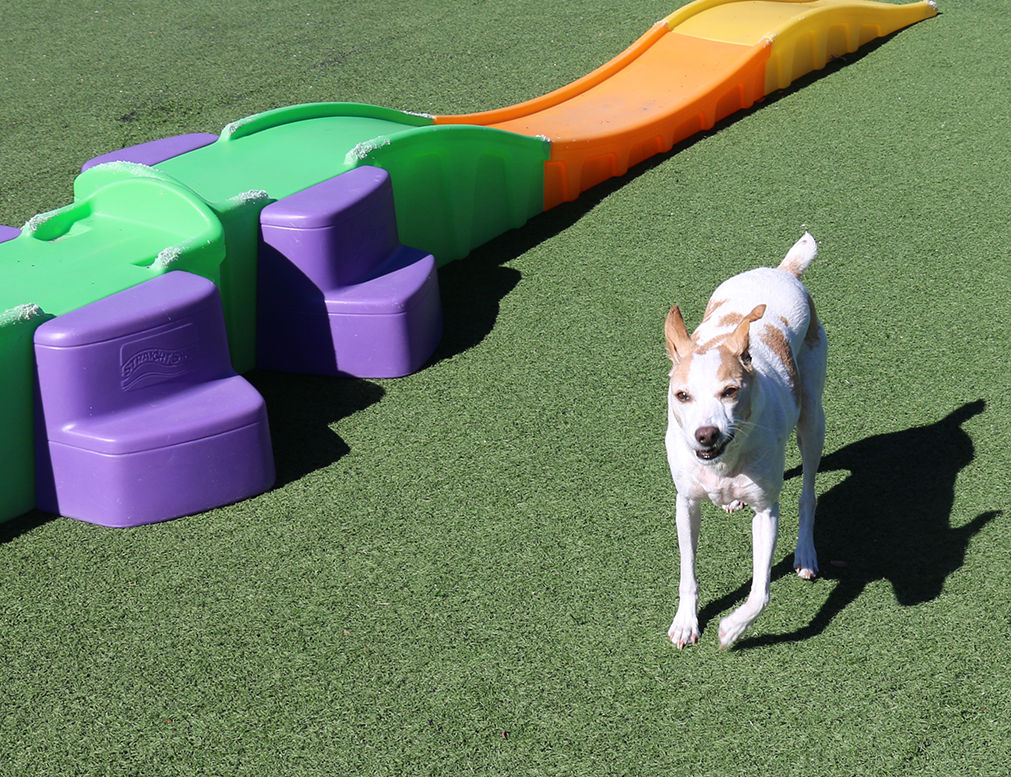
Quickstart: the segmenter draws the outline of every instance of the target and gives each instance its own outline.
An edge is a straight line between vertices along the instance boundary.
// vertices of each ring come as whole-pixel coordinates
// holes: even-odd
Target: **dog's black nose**
[[[721,434],[718,428],[714,426],[704,426],[698,428],[695,433],[695,438],[699,444],[707,448],[712,448],[719,442]]]

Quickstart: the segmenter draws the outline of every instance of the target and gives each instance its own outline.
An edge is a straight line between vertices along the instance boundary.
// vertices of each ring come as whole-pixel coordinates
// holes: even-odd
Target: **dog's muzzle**
[[[713,461],[719,458],[733,439],[732,435],[723,436],[716,426],[706,426],[697,429],[694,436],[696,441],[701,447],[694,450],[697,458],[704,461]]]

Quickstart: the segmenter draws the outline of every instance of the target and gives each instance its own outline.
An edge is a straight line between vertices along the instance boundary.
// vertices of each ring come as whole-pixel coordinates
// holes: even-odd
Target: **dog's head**
[[[683,433],[686,444],[700,462],[715,463],[720,459],[750,418],[753,375],[749,346],[749,326],[764,315],[766,305],[759,305],[744,317],[729,334],[701,344],[690,336],[677,305],[670,310],[665,323],[666,349],[673,365],[670,375],[669,401],[672,413]]]

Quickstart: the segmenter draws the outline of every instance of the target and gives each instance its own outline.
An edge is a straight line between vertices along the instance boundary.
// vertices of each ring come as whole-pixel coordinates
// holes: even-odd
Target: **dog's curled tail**
[[[817,245],[815,240],[809,232],[805,232],[789,251],[779,265],[777,269],[788,272],[797,277],[801,276],[814,259],[817,253]]]

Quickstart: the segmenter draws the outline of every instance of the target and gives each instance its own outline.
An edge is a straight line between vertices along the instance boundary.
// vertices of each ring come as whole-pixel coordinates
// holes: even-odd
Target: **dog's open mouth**
[[[729,436],[720,441],[717,445],[701,450],[695,450],[696,457],[704,461],[713,461],[717,459],[722,455],[733,438]]]

